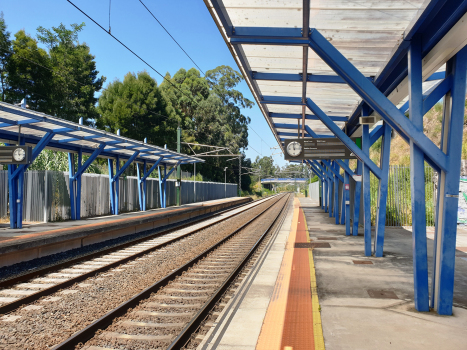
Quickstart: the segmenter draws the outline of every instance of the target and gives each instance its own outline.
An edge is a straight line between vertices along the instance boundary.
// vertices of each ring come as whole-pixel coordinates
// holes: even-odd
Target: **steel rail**
[[[215,222],[209,223],[201,227],[175,238],[116,261],[64,281],[48,288],[43,289],[33,294],[29,295],[7,304],[0,306],[0,315],[10,312],[25,304],[33,302],[42,297],[50,294],[84,280],[98,273],[104,272],[121,264],[132,260],[173,243],[196,233],[202,230],[238,215],[263,203],[267,202],[277,196],[271,196],[261,203],[257,203],[250,208],[239,212]],[[217,212],[207,217],[199,219],[144,237],[140,238],[112,247],[64,262],[5,281],[0,283],[0,287],[11,286],[15,284],[49,272],[71,266],[79,262],[92,259],[96,257],[108,254],[145,241],[159,237],[192,225],[212,218],[216,216],[242,207],[253,203],[249,202],[223,211]]]
[[[198,312],[169,346],[166,350],[174,350],[182,349],[187,344],[190,339],[192,334],[197,330],[203,321],[228,289],[236,278],[241,272],[252,256],[256,251],[261,243],[279,219],[280,218],[284,219],[283,212],[290,200],[290,196],[286,201],[280,212],[274,220],[265,230],[255,244],[245,256],[232,273],[227,278],[221,286],[215,291],[213,296],[206,302]]]
[[[98,330],[104,329],[111,324],[113,320],[125,314],[130,309],[135,307],[143,300],[149,298],[152,293],[169,284],[169,282],[179,276],[220,246],[260,217],[276,204],[284,197],[279,195],[277,200],[261,213],[257,215],[212,246],[201,253],[179,268],[173,271],[155,283],[133,297],[107,313],[80,331],[77,332],[61,343],[53,347],[52,350],[73,350],[79,343],[84,343],[93,337]]]

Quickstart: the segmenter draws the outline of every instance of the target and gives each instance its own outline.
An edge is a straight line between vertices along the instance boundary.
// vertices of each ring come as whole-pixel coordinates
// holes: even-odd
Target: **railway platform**
[[[0,227],[0,267],[26,261],[112,239],[153,229],[172,224],[249,202],[252,198],[242,197],[233,197],[218,200],[214,200],[183,205],[179,207],[162,208],[138,212],[125,213],[116,215],[61,222],[30,224],[25,224],[22,229],[10,229],[6,224]]]
[[[441,316],[434,312],[417,312],[414,306],[412,252],[412,237],[410,229],[387,227],[385,255],[381,258],[366,257],[364,253],[363,232],[357,236],[346,236],[344,225],[335,225],[334,220],[321,210],[317,203],[307,198],[295,198],[278,233],[255,263],[200,344],[198,350],[220,349],[229,350],[265,349],[269,350],[356,349],[465,349],[465,332],[467,322],[467,229],[458,228],[453,316]],[[429,267],[433,256],[433,233],[427,230]]]

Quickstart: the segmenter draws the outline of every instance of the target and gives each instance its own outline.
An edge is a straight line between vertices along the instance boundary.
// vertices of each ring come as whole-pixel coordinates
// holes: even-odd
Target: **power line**
[[[271,146],[263,140],[259,134],[250,126],[247,127],[252,130],[267,146],[271,148]]]
[[[95,24],[109,35],[120,44],[135,56],[149,67],[160,76],[170,84],[184,95],[190,98],[196,104],[198,103],[192,98],[194,97],[186,94],[179,88],[163,75],[140,56],[137,54],[132,50],[116,37],[108,31],[103,27],[96,21],[87,14],[71,1],[67,0],[69,3],[84,15]]]
[[[200,71],[204,76],[205,74],[202,70],[190,56],[182,47],[177,41],[162,24],[156,17],[148,8],[143,2],[144,1],[140,0],[139,1],[151,15],[159,24],[166,32],[179,47],[192,62]]]

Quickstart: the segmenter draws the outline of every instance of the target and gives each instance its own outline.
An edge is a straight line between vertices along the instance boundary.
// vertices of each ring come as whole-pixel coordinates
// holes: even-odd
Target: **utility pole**
[[[179,206],[181,205],[181,168],[179,164],[177,168],[177,169],[176,198],[176,205]],[[177,152],[180,153],[181,151],[181,130],[180,125],[179,123],[177,130]]]

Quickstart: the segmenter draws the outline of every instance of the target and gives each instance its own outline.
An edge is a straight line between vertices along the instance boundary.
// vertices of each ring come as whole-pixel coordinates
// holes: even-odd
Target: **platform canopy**
[[[308,36],[317,31],[337,49],[371,82],[405,113],[408,109],[407,56],[408,43],[414,35],[423,35],[423,53],[425,57],[423,72],[423,89],[425,93],[432,90],[444,79],[445,61],[459,50],[467,34],[458,28],[454,40],[447,38],[443,47],[435,47],[438,42],[462,16],[465,2],[459,1],[455,6],[444,1],[389,1],[305,0],[204,0],[245,78],[277,141],[282,148],[284,139],[300,137],[334,137],[333,132],[306,106],[306,99],[311,98],[316,105],[333,120],[338,127],[350,136],[357,137],[361,135],[359,120],[362,109],[362,99],[344,80],[309,47]],[[375,114],[370,108],[369,115]]]
[[[264,178],[266,179],[261,179],[261,183],[265,184],[268,183],[306,183],[307,179],[305,178]]]
[[[104,158],[124,160],[132,158],[137,162],[155,163],[162,157],[160,164],[164,165],[189,164],[201,162],[205,160],[183,154],[111,133],[65,120],[57,118],[38,112],[6,103],[0,102],[0,142],[16,144],[18,140],[19,126],[21,135],[27,145],[36,145],[47,136],[51,138],[45,148],[72,153],[76,153],[80,150],[85,154],[91,154],[99,148],[103,148],[98,157]]]

